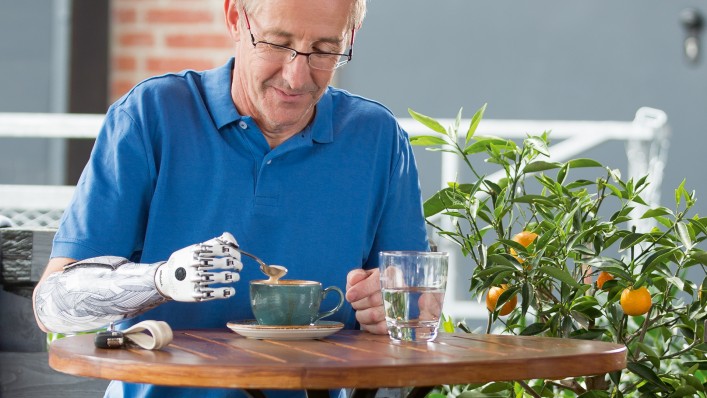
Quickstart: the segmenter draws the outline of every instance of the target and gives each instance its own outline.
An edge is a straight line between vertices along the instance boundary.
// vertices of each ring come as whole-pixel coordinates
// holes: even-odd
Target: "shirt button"
[[[242,129],[247,129],[248,127],[247,123],[243,121],[240,121],[239,123],[239,127]]]
[[[272,162],[272,160],[269,160],[265,163],[268,165],[270,165]]]

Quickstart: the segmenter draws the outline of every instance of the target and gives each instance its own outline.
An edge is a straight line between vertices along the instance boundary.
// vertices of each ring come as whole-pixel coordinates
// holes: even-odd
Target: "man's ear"
[[[224,0],[224,13],[226,25],[228,30],[231,37],[234,41],[239,41],[240,37],[239,32],[239,27],[238,25],[240,13],[239,14],[238,4],[237,0]]]

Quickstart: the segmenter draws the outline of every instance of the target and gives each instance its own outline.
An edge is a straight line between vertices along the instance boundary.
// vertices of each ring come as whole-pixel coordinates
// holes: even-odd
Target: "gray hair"
[[[366,13],[366,0],[353,0],[353,2],[349,19],[350,25],[351,27],[360,28]],[[256,13],[260,5],[258,0],[236,0],[236,3],[245,8],[246,12],[251,13]]]

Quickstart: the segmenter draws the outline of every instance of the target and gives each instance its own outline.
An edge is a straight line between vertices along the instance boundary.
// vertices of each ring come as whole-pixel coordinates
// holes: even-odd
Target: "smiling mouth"
[[[278,88],[274,88],[279,94],[285,97],[292,98],[296,98],[301,96],[305,94],[304,92],[288,92]]]

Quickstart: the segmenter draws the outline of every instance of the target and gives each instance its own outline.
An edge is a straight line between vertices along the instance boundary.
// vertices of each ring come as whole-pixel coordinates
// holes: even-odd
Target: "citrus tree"
[[[695,193],[685,189],[684,182],[676,189],[674,207],[650,206],[640,196],[649,183],[647,177],[623,181],[619,172],[590,159],[576,159],[565,162],[550,162],[548,152],[549,132],[529,136],[520,142],[475,134],[485,109],[485,105],[474,114],[466,131],[461,131],[461,109],[452,126],[443,126],[435,119],[410,110],[412,117],[432,130],[431,134],[411,137],[412,144],[456,154],[471,171],[471,181],[452,181],[424,203],[425,217],[438,236],[456,243],[473,270],[469,288],[470,295],[486,302],[489,313],[486,333],[497,333],[600,340],[624,344],[628,350],[628,369],[610,374],[562,380],[532,380],[442,387],[435,393],[450,396],[554,397],[559,396],[602,397],[646,396],[664,397],[705,396],[706,386],[705,301],[707,252],[699,247],[707,235],[707,219],[689,213],[696,200]],[[504,176],[493,182],[474,167],[483,161],[499,168]],[[458,329],[470,332],[465,324],[447,318],[443,324],[446,331]],[[637,219],[651,220],[655,226],[639,232],[631,222]],[[569,178],[580,170],[593,178]],[[446,224],[439,222],[440,216],[449,218]]]

